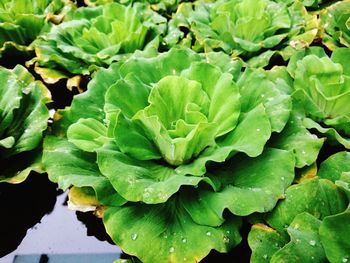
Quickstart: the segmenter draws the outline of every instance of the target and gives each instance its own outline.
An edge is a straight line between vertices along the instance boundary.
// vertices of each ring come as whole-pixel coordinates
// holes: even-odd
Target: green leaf
[[[204,211],[208,214],[213,212],[213,225],[224,222],[223,212],[226,208],[235,215],[244,216],[257,212],[266,212],[272,210],[279,199],[283,198],[285,190],[292,182],[294,178],[294,161],[293,157],[289,152],[275,149],[268,149],[263,154],[256,158],[240,157],[235,157],[225,163],[221,169],[216,167],[212,175],[209,171],[209,177],[219,181],[222,185],[222,191],[197,190],[197,193],[192,193],[192,198],[184,205],[191,215],[194,221],[201,224],[208,224],[208,218],[201,216]],[[279,165],[274,164],[279,163]]]
[[[322,222],[319,231],[321,239],[327,258],[331,262],[347,262],[350,258],[350,254],[349,250],[350,244],[349,239],[345,238],[345,234],[350,233],[350,211],[348,207],[344,212],[326,217]]]
[[[178,192],[180,187],[184,185],[189,185],[196,186],[199,182],[203,180],[210,184],[212,183],[208,178],[180,175],[172,168],[152,161],[142,161],[134,159],[118,151],[114,145],[108,145],[98,150],[98,165],[101,171],[109,180],[118,193],[126,199],[133,202],[141,201],[148,204],[153,204],[162,203],[168,200],[174,193]]]
[[[288,235],[289,233],[291,239],[289,243],[275,253],[272,257],[270,262],[295,262],[299,261],[306,262],[325,262],[326,258],[322,244],[318,232],[322,221],[307,213],[301,213],[296,216],[293,220],[290,225],[287,229]]]
[[[197,224],[192,220],[183,205],[187,200],[180,195],[171,199],[166,203],[152,206],[140,203],[129,203],[122,207],[109,207],[104,214],[103,220],[108,234],[112,237],[113,241],[119,246],[128,254],[137,256],[142,262],[198,262],[208,254],[213,249],[222,252],[226,252],[239,243],[241,239],[239,232],[240,224],[240,219],[230,216],[224,224],[218,227],[213,227]]]
[[[107,128],[100,122],[94,119],[91,118],[87,119],[81,119],[77,122],[68,127],[67,134],[68,141],[72,143],[80,149],[87,152],[93,152],[100,147],[107,143],[111,140],[107,135]]]
[[[279,135],[274,137],[271,141],[271,146],[277,148],[292,151],[296,159],[296,167],[301,168],[305,166],[309,166],[316,161],[321,148],[325,140],[314,135],[309,132],[304,125],[302,119],[303,121],[304,116],[301,112],[296,109],[292,111],[290,119],[287,124],[283,131]]]
[[[346,172],[350,172],[350,153],[348,152],[343,151],[332,155],[322,162],[319,169],[318,174],[319,178],[324,178],[332,181],[335,182],[341,178],[342,173]]]
[[[260,223],[258,224],[254,224],[251,229],[248,235],[248,244],[252,251],[252,254],[250,260],[252,263],[269,262],[274,254],[284,246],[288,242],[287,238],[280,234],[274,229],[266,225]]]
[[[276,207],[267,217],[267,221],[269,225],[279,231],[283,231],[285,227],[291,224],[295,217],[299,214],[305,212],[309,213],[318,219],[322,220],[324,217],[342,212],[346,207],[348,202],[343,192],[330,181],[325,179],[314,178],[292,186],[288,188],[285,195],[287,197],[281,202]]]
[[[102,204],[109,205],[120,205],[125,203],[124,199],[116,192],[108,180],[100,172],[96,162],[96,154],[87,152],[84,152],[65,139],[53,137],[54,136],[46,136],[44,144],[43,163],[51,181],[58,183],[61,189],[66,190],[71,186],[84,187],[92,187],[94,190],[98,199]]]

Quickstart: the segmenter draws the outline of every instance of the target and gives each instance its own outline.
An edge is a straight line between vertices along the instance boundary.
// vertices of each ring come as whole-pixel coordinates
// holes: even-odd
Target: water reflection
[[[1,257],[15,250],[27,233],[27,230],[37,224],[45,214],[48,214],[52,211],[56,201],[56,197],[58,193],[57,189],[57,185],[49,181],[46,174],[42,174],[32,173],[24,183],[14,185],[5,183],[0,184],[0,205],[1,209],[0,230],[0,257]]]

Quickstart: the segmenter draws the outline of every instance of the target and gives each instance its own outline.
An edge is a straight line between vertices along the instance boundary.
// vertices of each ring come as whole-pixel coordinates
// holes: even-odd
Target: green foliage
[[[148,45],[149,48],[157,47],[159,41],[157,37],[163,30],[165,19],[141,5],[125,6],[115,3],[95,7],[82,7],[67,14],[63,23],[53,28],[45,35],[38,40],[36,50],[37,58],[33,61],[36,61],[36,71],[49,83],[55,82],[62,78],[70,77],[78,74],[85,75],[89,75],[101,67],[108,67],[112,62],[127,58],[132,53],[138,50],[144,49]]]
[[[0,67],[0,162],[2,169],[0,173],[0,182],[18,183],[24,180],[32,169],[38,172],[42,171],[40,161],[40,152],[37,152],[43,136],[43,131],[46,130],[49,113],[45,104],[50,101],[50,93],[42,83],[34,80],[33,76],[23,67],[19,65],[12,70],[10,70]]]
[[[33,51],[35,46],[35,41],[37,37],[46,32],[51,28],[52,22],[56,23],[60,21],[68,10],[72,9],[73,5],[69,0],[53,0],[55,1],[41,0],[25,1],[19,0],[3,0],[0,4],[0,57],[6,52],[26,52]]]
[[[288,59],[294,51],[307,47],[312,42],[316,35],[317,31],[317,21],[316,16],[309,14],[301,3],[297,1],[289,7],[284,4],[266,0],[253,1],[249,0],[240,1],[234,0],[228,1],[216,1],[215,3],[197,2],[193,4],[184,4],[180,6],[177,13],[169,24],[169,30],[168,35],[165,39],[167,43],[171,46],[178,43],[192,46],[189,42],[194,40],[193,49],[199,51],[221,50],[234,57],[240,57],[250,65],[255,67],[266,66],[273,55],[277,54],[281,55],[284,59]],[[187,27],[191,33],[186,41],[182,40],[183,32],[178,28]],[[278,51],[274,49],[278,46]]]
[[[307,115],[310,119],[304,120],[304,125],[308,128],[314,128],[323,133],[332,141],[339,143],[349,149],[350,145],[349,137],[350,135],[350,108],[349,104],[350,94],[350,83],[349,81],[350,67],[349,63],[350,59],[350,51],[346,48],[340,48],[335,50],[330,58],[321,49],[315,48],[297,53],[290,61],[288,67],[290,73],[294,79],[294,87],[295,91],[294,96],[302,105]]]
[[[54,134],[59,137],[50,136],[45,139],[44,162],[51,179],[65,189],[72,185],[76,187],[93,189],[100,203],[109,206],[103,216],[107,232],[122,249],[146,262],[174,262],[184,258],[191,262],[198,261],[207,255],[211,249],[225,252],[240,242],[239,230],[241,222],[240,216],[272,210],[294,178],[295,156],[291,151],[264,147],[273,133],[278,134],[286,125],[292,108],[290,92],[286,74],[266,71],[248,70],[239,77],[240,67],[235,63],[218,67],[207,61],[218,61],[219,57],[225,60],[225,56],[210,54],[206,57],[187,49],[175,48],[151,58],[134,56],[125,61],[113,64],[107,69],[99,71],[88,86],[88,91],[75,97],[71,107],[59,112],[61,118],[54,127]],[[154,250],[149,248],[151,243],[160,247]],[[228,217],[223,215],[226,208],[231,212]],[[252,84],[260,82],[260,89]],[[233,80],[234,76],[239,79],[236,84]],[[80,201],[76,196],[74,202]]]

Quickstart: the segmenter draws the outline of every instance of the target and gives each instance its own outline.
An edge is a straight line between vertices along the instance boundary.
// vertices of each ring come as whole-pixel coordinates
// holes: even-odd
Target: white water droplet
[[[211,236],[213,234],[209,231],[207,231],[206,234],[207,236]]]
[[[259,128],[257,128],[256,131],[259,132],[262,130]]]
[[[186,237],[185,239],[184,237],[182,240],[183,243],[186,243],[187,241]]]
[[[347,257],[343,257],[342,260],[342,262],[346,263],[347,261],[348,263],[348,258]]]
[[[175,249],[174,247],[170,247],[169,252],[172,253],[176,250]]]
[[[281,180],[284,181],[285,179],[285,177],[281,177]]]
[[[316,245],[316,241],[314,240],[310,240],[309,243],[311,246],[315,246]]]
[[[296,243],[300,243],[300,239],[296,239]]]
[[[312,256],[311,259],[314,260],[314,256]]]
[[[264,98],[265,96],[265,94],[261,94],[261,97]]]
[[[137,239],[138,235],[135,233],[134,233],[131,235],[131,239],[135,241]]]
[[[307,153],[303,150],[301,153],[304,155]]]
[[[226,244],[230,242],[230,239],[226,236],[223,237],[223,242],[226,243]]]
[[[227,230],[226,233],[229,234],[231,233],[230,230]]]
[[[265,259],[267,259],[268,255],[266,254],[264,254],[263,257]]]

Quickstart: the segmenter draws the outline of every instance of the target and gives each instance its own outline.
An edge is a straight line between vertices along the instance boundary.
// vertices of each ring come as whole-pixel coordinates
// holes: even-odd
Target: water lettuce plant
[[[184,36],[181,28],[187,27],[191,35],[189,41],[195,50],[200,51],[221,50],[234,57],[239,57],[255,66],[266,66],[273,55],[277,54],[281,55],[284,59],[288,59],[295,49],[301,49],[310,45],[317,33],[317,26],[318,24],[316,16],[308,13],[303,5],[297,0],[291,7],[283,3],[278,3],[267,0],[260,0],[256,1],[248,0],[241,1],[233,0],[228,1],[215,1],[215,3],[197,2],[192,4],[188,3],[181,5],[169,26],[170,29],[166,40],[170,46],[180,41]]]
[[[84,209],[103,205],[103,219],[107,231],[112,238],[125,252],[136,256],[145,262],[173,262],[186,260],[190,262],[198,261],[207,255],[212,248],[225,253],[242,240],[239,233],[241,217],[257,212],[271,211],[294,178],[295,156],[291,151],[265,146],[271,135],[280,133],[288,121],[291,109],[291,96],[279,86],[289,86],[278,74],[266,75],[262,72],[255,74],[248,73],[235,84],[232,73],[240,70],[236,63],[231,63],[232,67],[221,68],[210,63],[218,59],[216,54],[200,55],[188,49],[176,48],[154,57],[146,58],[135,56],[126,61],[113,64],[106,70],[100,70],[89,84],[87,92],[75,97],[70,107],[59,112],[53,134],[45,138],[43,159],[50,178],[64,190],[73,185],[70,202],[76,207]],[[260,90],[250,83],[255,75],[260,81]],[[225,214],[226,208],[231,213]]]
[[[321,37],[324,45],[330,50],[334,50],[338,47],[344,46],[350,48],[350,1],[346,0],[337,2],[332,5],[321,11],[320,16],[321,25],[320,27],[321,33]]]
[[[142,7],[142,5],[124,6],[117,3],[112,3],[95,7],[83,7],[68,13],[63,23],[55,27],[49,32],[38,40],[36,48],[35,69],[47,83],[54,83],[63,78],[69,78],[78,75],[88,75],[92,73],[100,67],[106,67],[113,62],[124,59],[137,50],[144,49],[148,45],[157,47],[158,43],[157,36],[162,30],[165,19],[153,12]]]
[[[27,52],[34,50],[35,42],[38,36],[48,31],[52,27],[52,22],[57,23],[62,19],[66,12],[73,8],[73,3],[67,0],[55,0],[51,1],[45,0],[24,1],[20,0],[3,0],[0,4],[0,57],[6,52]]]
[[[296,54],[289,62],[288,69],[294,80],[294,88],[295,90],[294,97],[302,104],[308,118],[303,123],[309,128],[315,128],[321,133],[328,137],[330,142],[339,143],[348,149],[350,146],[350,108],[349,104],[350,94],[350,84],[349,79],[350,67],[349,63],[350,59],[350,50],[346,48],[337,48],[329,58],[322,49],[317,47]]]
[[[42,139],[44,130],[46,130],[49,117],[49,113],[45,104],[50,101],[50,93],[42,83],[38,81],[34,81],[34,77],[22,66],[18,65],[12,70],[0,67],[0,165],[1,169],[0,176],[0,182],[18,183],[24,180],[29,174],[31,170],[42,172],[40,146]]]

